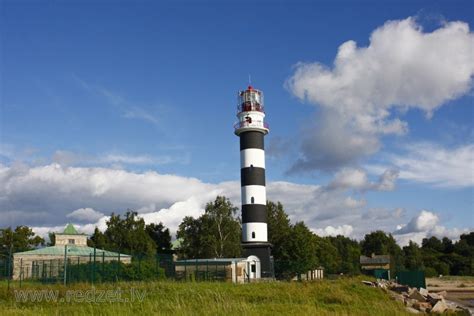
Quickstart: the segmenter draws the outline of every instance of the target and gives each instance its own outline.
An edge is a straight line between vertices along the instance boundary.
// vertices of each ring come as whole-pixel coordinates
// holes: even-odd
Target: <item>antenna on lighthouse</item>
[[[248,76],[249,86],[251,86],[251,75],[249,74]]]

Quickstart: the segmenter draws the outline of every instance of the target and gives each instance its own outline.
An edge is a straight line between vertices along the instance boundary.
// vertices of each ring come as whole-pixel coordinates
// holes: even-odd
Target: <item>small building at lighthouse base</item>
[[[175,275],[177,280],[216,281],[223,281],[235,283],[245,283],[254,282],[261,279],[261,263],[258,257],[254,256],[249,256],[244,258],[225,258],[203,259],[193,259],[179,260],[175,262]]]

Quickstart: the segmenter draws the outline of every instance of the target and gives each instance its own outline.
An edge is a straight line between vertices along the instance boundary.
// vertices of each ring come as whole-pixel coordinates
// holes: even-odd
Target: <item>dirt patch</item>
[[[427,289],[432,292],[437,292],[444,291],[448,292],[446,298],[451,301],[461,304],[469,308],[470,312],[474,311],[474,277],[443,277],[439,278],[426,278]]]

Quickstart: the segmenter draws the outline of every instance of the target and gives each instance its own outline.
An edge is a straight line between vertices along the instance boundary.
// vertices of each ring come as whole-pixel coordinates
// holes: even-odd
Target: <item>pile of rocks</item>
[[[362,281],[366,285],[380,288],[388,292],[394,300],[402,302],[406,307],[407,311],[414,313],[433,313],[456,312],[466,313],[466,315],[469,315],[469,311],[463,307],[453,302],[447,301],[445,300],[447,293],[446,291],[435,293],[430,292],[424,288],[420,288],[420,290],[403,285],[397,284],[396,282],[383,280],[377,280],[376,282]]]

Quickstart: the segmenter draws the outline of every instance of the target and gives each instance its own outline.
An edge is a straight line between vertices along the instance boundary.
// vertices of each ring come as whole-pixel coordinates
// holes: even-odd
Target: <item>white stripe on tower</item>
[[[247,185],[249,186],[245,186],[241,187],[241,199],[242,205],[255,204],[261,204],[266,205],[266,190],[265,186],[257,185]]]
[[[252,165],[255,167],[265,168],[265,154],[263,149],[252,148],[248,148],[248,149],[241,150],[240,154],[241,168],[249,167]]]

